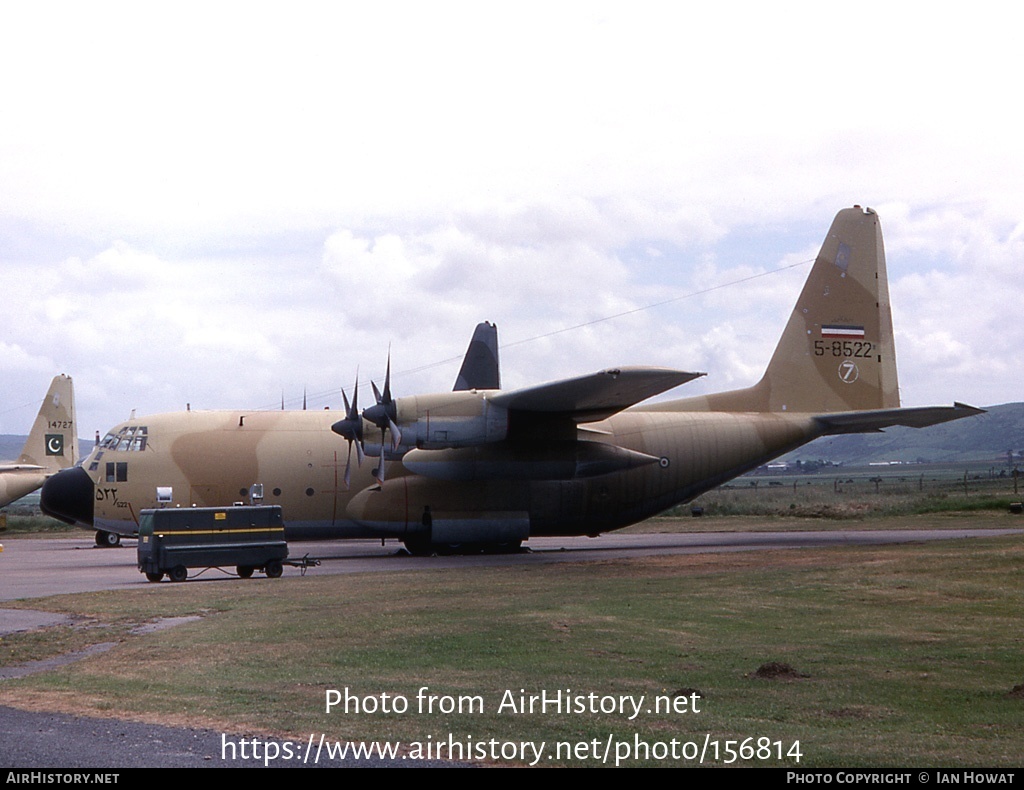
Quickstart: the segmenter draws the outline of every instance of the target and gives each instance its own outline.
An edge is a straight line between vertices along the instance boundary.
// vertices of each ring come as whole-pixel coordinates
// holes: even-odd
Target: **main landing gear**
[[[97,530],[95,537],[95,543],[97,547],[106,548],[116,547],[120,545],[121,541],[121,537],[119,534],[102,530]]]
[[[414,556],[438,556],[488,554],[508,554],[517,553],[522,550],[522,541],[508,541],[484,543],[436,543],[421,537],[410,537],[402,540],[407,551]]]

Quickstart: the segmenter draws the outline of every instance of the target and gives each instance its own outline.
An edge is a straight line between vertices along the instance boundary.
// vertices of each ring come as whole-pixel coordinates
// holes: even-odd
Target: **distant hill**
[[[15,461],[20,454],[26,440],[28,436],[22,435],[16,435],[0,434],[0,462],[6,462]],[[94,438],[87,440],[79,439],[79,447],[82,453],[86,453],[91,450],[94,444]]]
[[[12,461],[17,459],[27,438],[26,436],[6,435],[0,435],[0,461]]]
[[[792,462],[796,460],[828,460],[833,462],[856,465],[895,460],[906,462],[924,461],[934,463],[972,461],[1006,462],[1008,451],[1013,451],[1018,459],[1024,451],[1024,402],[989,407],[984,414],[923,429],[896,427],[874,434],[853,434],[821,438],[784,456],[782,460]]]

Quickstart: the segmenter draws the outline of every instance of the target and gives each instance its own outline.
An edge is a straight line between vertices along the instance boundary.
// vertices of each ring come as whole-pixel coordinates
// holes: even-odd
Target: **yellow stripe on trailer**
[[[207,530],[162,530],[156,534],[162,535],[221,535],[253,533],[279,532],[284,533],[284,526],[280,527],[262,527],[246,529],[229,529]]]

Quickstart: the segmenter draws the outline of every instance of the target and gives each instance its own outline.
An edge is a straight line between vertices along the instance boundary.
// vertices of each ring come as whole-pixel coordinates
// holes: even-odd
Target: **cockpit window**
[[[146,450],[148,438],[148,426],[126,426],[116,433],[108,433],[101,443],[101,448],[122,452],[137,452]]]

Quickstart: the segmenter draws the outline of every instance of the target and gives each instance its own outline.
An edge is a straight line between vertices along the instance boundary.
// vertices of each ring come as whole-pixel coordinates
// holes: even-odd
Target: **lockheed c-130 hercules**
[[[340,421],[334,411],[192,411],[134,419],[116,426],[78,467],[55,474],[44,486],[40,503],[47,514],[98,531],[98,537],[136,534],[141,508],[184,506],[225,506],[243,497],[283,506],[288,538],[396,538],[415,554],[459,545],[513,547],[533,536],[593,535],[630,525],[698,495],[823,435],[877,431],[895,425],[923,427],[980,413],[971,406],[900,408],[892,322],[880,223],[875,211],[856,206],[837,213],[762,379],[749,388],[638,406],[643,401],[704,374],[660,368],[628,366],[512,391],[498,390],[497,345],[493,327],[483,323],[470,346],[455,392],[393,398],[389,370],[381,393],[374,384],[375,404],[359,412],[355,394]],[[352,452],[377,458],[375,464],[352,464]]]

